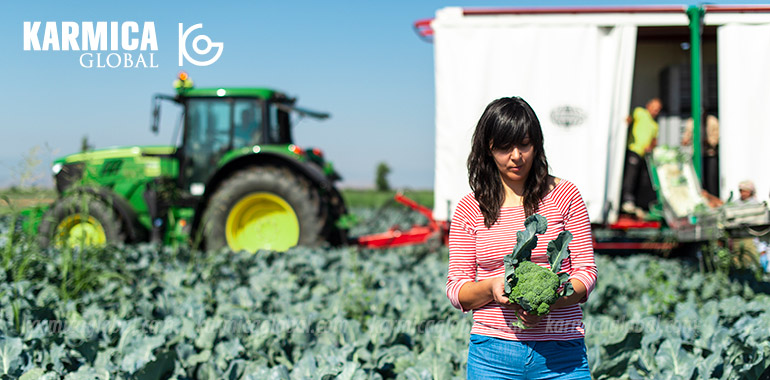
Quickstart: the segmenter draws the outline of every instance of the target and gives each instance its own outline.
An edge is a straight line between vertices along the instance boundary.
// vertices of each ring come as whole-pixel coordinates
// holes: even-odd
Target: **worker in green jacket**
[[[629,123],[633,123],[629,133],[622,191],[622,200],[621,211],[642,218],[646,215],[646,211],[649,210],[649,203],[655,200],[655,195],[651,183],[645,157],[656,147],[659,127],[656,119],[662,108],[662,104],[660,98],[653,98],[647,102],[646,107],[638,107],[634,109],[633,116],[629,118]]]

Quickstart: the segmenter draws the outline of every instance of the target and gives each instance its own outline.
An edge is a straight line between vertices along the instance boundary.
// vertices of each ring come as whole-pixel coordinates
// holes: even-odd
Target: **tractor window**
[[[223,149],[226,149],[229,143],[229,133],[231,121],[230,103],[216,100],[189,100],[188,111],[190,115],[188,119],[187,130],[188,134],[187,139],[188,144],[195,145],[199,145],[200,149],[209,150],[213,152]]]
[[[185,167],[185,175],[191,183],[197,182],[205,183],[216,168],[219,159],[228,150],[230,143],[231,113],[232,108],[230,101],[218,99],[192,99],[188,101],[186,130],[185,149],[188,163]]]
[[[262,136],[262,120],[263,116],[261,102],[254,100],[245,100],[236,100],[234,104],[234,134],[233,147],[236,148],[259,144]]]
[[[268,130],[270,142],[276,144],[288,144],[292,143],[290,124],[290,115],[284,110],[280,109],[273,104],[270,104],[270,119],[269,130]]]

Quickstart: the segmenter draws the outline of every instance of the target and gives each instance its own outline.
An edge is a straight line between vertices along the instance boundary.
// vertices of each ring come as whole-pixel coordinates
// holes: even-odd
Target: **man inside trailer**
[[[634,109],[633,115],[628,117],[628,121],[631,126],[629,133],[622,191],[622,199],[621,212],[634,215],[642,220],[649,209],[649,204],[655,200],[655,195],[651,182],[645,156],[651,152],[656,147],[659,127],[656,119],[662,108],[662,104],[660,98],[653,98],[647,102],[646,107],[638,107]]]

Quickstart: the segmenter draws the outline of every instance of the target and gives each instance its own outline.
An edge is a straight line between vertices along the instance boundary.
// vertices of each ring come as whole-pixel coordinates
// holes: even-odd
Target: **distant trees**
[[[386,191],[390,190],[390,186],[388,181],[387,176],[391,171],[390,167],[384,162],[380,162],[377,166],[376,171],[376,180],[375,182],[377,191]]]
[[[89,151],[93,149],[93,145],[91,145],[88,139],[88,137],[89,136],[85,135],[81,138],[81,152],[84,152],[82,153]]]

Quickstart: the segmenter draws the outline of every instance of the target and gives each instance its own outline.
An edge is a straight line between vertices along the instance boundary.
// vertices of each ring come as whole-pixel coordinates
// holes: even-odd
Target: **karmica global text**
[[[156,32],[154,22],[143,22],[140,30],[140,24],[134,21],[118,22],[108,22],[104,21],[94,22],[56,22],[24,21],[23,37],[24,51],[82,51],[79,61],[81,66],[85,68],[155,68],[159,67],[154,63],[154,55],[158,48]]]

